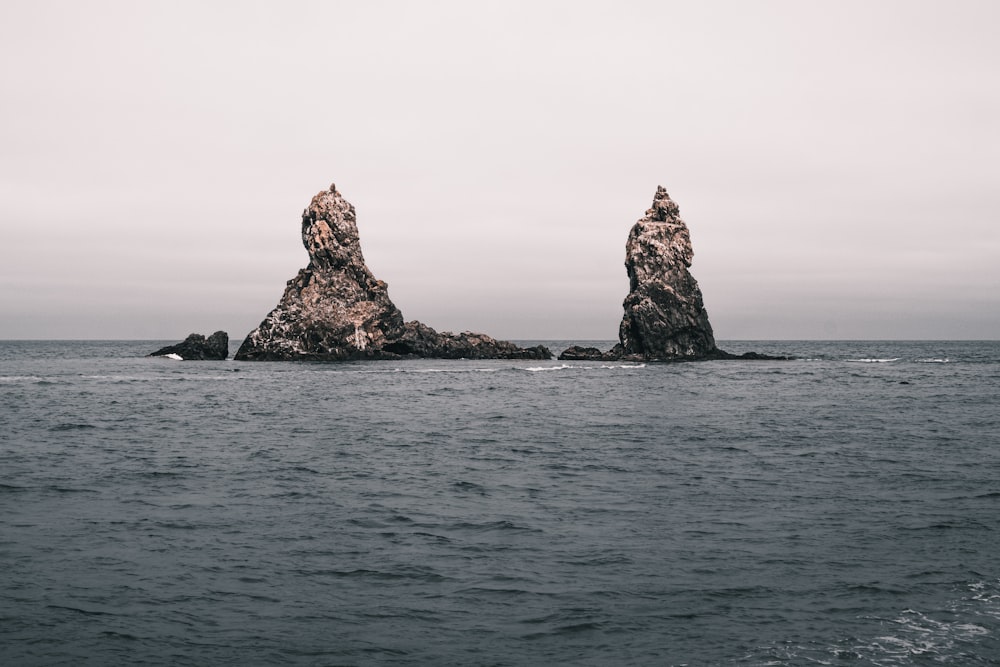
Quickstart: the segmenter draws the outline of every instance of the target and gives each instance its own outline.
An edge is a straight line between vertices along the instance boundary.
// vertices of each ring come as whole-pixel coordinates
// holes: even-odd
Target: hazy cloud
[[[262,319],[306,258],[300,242],[298,213],[332,180],[357,208],[364,256],[405,314],[441,329],[478,329],[503,337],[615,338],[627,283],[622,265],[627,230],[649,205],[658,183],[668,188],[692,230],[698,278],[718,337],[999,337],[1000,333],[1000,187],[1000,87],[996,83],[1000,6],[992,2],[507,2],[480,3],[4,2],[0,16],[0,337],[177,337],[223,328],[239,339]]]

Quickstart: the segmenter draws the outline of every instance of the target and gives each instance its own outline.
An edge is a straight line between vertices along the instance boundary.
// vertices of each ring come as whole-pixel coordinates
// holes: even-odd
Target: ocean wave
[[[637,363],[635,364],[622,364],[591,366],[573,365],[563,364],[556,366],[542,366],[528,367],[523,370],[530,372],[539,372],[569,370],[606,370],[629,369],[639,369],[647,367],[645,363]]]
[[[934,663],[979,665],[996,664],[984,642],[992,642],[1000,612],[1000,582],[983,581],[969,584],[968,593],[950,601],[938,612],[926,612],[908,608],[891,617],[860,617],[878,624],[879,628],[868,637],[847,639],[828,645],[817,642],[795,643],[789,642],[760,648],[745,658],[767,657],[772,660],[753,664],[791,665],[807,663],[834,664],[829,659],[874,665],[905,665]]]
[[[501,369],[493,368],[475,368],[471,369],[455,368],[450,368],[446,369],[440,368],[434,368],[430,369],[413,369],[407,372],[422,373],[470,373],[495,372]]]
[[[366,663],[382,657],[411,664],[529,664],[880,665],[995,665],[1000,650],[1000,570],[997,566],[999,487],[993,470],[1000,343],[854,342],[787,345],[817,362],[773,364],[666,364],[608,360],[396,360],[331,363],[171,363],[123,353],[80,345],[59,356],[4,359],[0,440],[3,568],[16,576],[10,593],[25,601],[0,633],[0,663],[31,664],[88,655],[94,663],[146,662],[211,663],[222,649],[234,661]],[[80,629],[96,620],[43,605],[51,603],[87,610],[147,609],[149,601],[168,614],[125,614],[109,629],[143,638],[136,646]],[[286,649],[290,632],[304,650],[332,648],[323,658],[297,658]],[[288,613],[269,614],[272,604],[211,590],[277,597]],[[887,357],[891,350],[901,360],[874,366],[844,360]],[[71,583],[40,592],[43,582]],[[915,362],[946,357],[954,364]]]
[[[523,369],[529,372],[538,372],[555,371],[569,369],[578,367],[562,364],[558,366],[544,366],[528,367]]]
[[[0,384],[11,384],[25,382],[30,382],[41,383],[46,379],[40,376],[30,375],[12,375],[10,376],[0,376]]]
[[[395,367],[390,368],[372,369],[353,369],[331,368],[322,368],[316,372],[331,374],[387,374],[401,373],[405,372],[405,369]]]
[[[110,615],[108,616],[119,615],[114,612],[105,611],[101,610],[87,609],[66,605],[48,604],[45,608],[69,611],[89,616],[101,616]]]
[[[893,632],[875,637],[865,646],[855,647],[863,655],[867,654],[874,658],[879,658],[881,664],[908,663],[917,656],[933,657],[935,661],[948,662],[953,658],[959,658],[965,653],[957,645],[971,643],[991,633],[984,627],[964,619],[954,621],[938,620],[916,610],[906,609],[899,616],[883,623]]]
[[[391,368],[361,369],[324,369],[320,372],[332,374],[345,375],[372,375],[395,374],[422,374],[445,373],[459,374],[464,373],[489,373],[498,372],[501,368],[463,368],[459,367],[447,368],[409,368],[393,367]]]
[[[871,358],[849,359],[846,361],[854,363],[890,363],[894,362],[899,361],[900,358],[896,357],[897,358]]]
[[[168,374],[134,375],[109,375],[105,374],[85,375],[77,376],[81,380],[93,380],[99,383],[116,384],[145,383],[153,382],[158,384],[170,382],[205,381],[223,381],[243,379],[250,379],[246,376],[237,374],[238,369],[234,369],[234,373],[229,373],[222,375],[201,375],[194,372],[190,374],[175,371]]]
[[[78,423],[60,423],[53,426],[49,427],[48,431],[53,431],[57,432],[62,431],[67,431],[91,429],[98,428],[92,424]]]

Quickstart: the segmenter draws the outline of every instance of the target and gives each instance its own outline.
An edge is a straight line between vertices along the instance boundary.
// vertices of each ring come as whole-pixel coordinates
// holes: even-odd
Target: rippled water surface
[[[143,358],[160,342],[0,342],[0,663],[14,665],[84,664],[761,665],[995,665],[1000,657],[1000,342],[731,342],[727,350],[794,354],[798,361],[656,364],[538,361],[423,361],[323,364],[188,362]]]

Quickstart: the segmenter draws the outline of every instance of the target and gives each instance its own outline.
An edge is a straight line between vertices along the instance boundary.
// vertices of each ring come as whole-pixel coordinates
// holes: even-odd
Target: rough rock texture
[[[595,347],[586,347],[574,345],[561,352],[558,358],[560,360],[572,360],[605,361],[622,359],[622,356],[617,345],[612,351],[604,352]]]
[[[239,360],[276,360],[309,359],[337,360],[379,356],[379,351],[388,341],[397,339],[403,332],[403,316],[389,298],[386,284],[374,278],[365,263],[360,246],[355,210],[331,185],[329,190],[316,195],[302,216],[301,230],[302,240],[309,255],[309,264],[289,281],[279,303],[244,341],[234,357]]]
[[[679,216],[679,209],[663,187],[658,186],[651,209],[631,229],[626,245],[626,267],[630,282],[630,291],[623,303],[624,315],[619,328],[619,344],[605,353],[593,347],[572,346],[559,355],[560,360],[608,360],[677,361],[715,359],[775,359],[755,352],[737,356],[718,349],[698,285],[688,270],[694,257],[688,227]]]
[[[147,356],[159,356],[176,355],[185,360],[226,360],[229,350],[229,341],[228,334],[224,331],[216,331],[207,338],[200,334],[192,333],[182,342],[175,345],[164,347]]]
[[[402,336],[385,347],[385,351],[404,356],[429,357],[455,359],[463,358],[474,359],[500,358],[507,359],[550,359],[552,355],[548,348],[541,345],[529,348],[522,348],[507,341],[499,341],[482,333],[463,332],[457,335],[449,332],[439,332],[417,321],[405,323]]]
[[[513,358],[548,359],[552,354],[543,347],[525,349],[504,341],[497,341],[482,334],[464,333],[459,335],[440,333],[418,322],[405,323],[401,313],[388,297],[387,284],[375,278],[366,265],[361,251],[354,207],[331,185],[329,190],[316,195],[302,216],[302,240],[309,255],[309,264],[290,280],[279,303],[244,341],[234,358],[238,360],[336,360],[414,357],[457,358]]]
[[[637,355],[645,359],[668,360],[713,357],[718,352],[700,289],[688,270],[694,257],[687,226],[679,216],[679,209],[663,187],[658,186],[652,206],[632,228],[626,244],[626,267],[630,282],[630,291],[623,304],[624,316],[619,328],[620,351],[622,355]]]

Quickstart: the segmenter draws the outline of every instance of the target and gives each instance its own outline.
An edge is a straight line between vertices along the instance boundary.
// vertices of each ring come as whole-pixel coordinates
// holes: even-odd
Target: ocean
[[[142,356],[171,341],[0,341],[0,665],[1000,665],[1000,341],[721,341],[727,351],[795,355],[793,361],[722,361],[664,364],[541,361],[181,362]],[[614,341],[518,341],[559,350],[574,342],[608,349]]]

